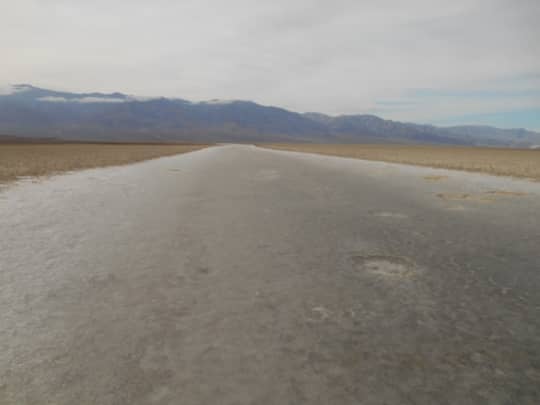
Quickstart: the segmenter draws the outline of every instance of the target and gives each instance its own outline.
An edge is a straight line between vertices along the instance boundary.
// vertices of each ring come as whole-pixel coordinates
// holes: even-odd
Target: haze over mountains
[[[360,143],[368,142],[399,143],[420,143],[527,147],[540,145],[540,133],[521,129],[501,129],[484,126],[469,126],[439,127],[386,120],[372,115],[345,115],[335,117],[317,113],[302,114],[275,107],[264,106],[248,101],[222,101],[192,102],[181,99],[155,98],[140,98],[118,93],[86,93],[80,94],[48,90],[26,85],[15,85],[0,90],[0,134],[34,138],[46,136],[70,140],[117,141],[152,141],[297,142]]]

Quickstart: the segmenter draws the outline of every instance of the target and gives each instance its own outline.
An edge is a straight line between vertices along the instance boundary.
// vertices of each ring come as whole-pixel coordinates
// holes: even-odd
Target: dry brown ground
[[[68,144],[22,144],[0,143],[0,183],[15,180],[20,177],[35,176],[43,176],[68,171],[105,166],[120,165],[166,156],[189,152],[203,148],[209,145],[148,144],[80,144],[76,143]]]
[[[425,166],[487,173],[491,174],[529,178],[540,182],[540,150],[522,149],[503,149],[472,147],[420,146],[399,145],[341,144],[265,144],[260,146],[275,149],[314,153],[337,156]]]

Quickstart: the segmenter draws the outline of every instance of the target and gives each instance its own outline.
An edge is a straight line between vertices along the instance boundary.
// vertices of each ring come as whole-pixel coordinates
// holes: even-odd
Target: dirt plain
[[[461,147],[417,145],[413,146],[409,145],[352,144],[265,144],[260,146],[276,149],[362,159],[425,166],[439,168],[469,171],[498,175],[532,179],[540,182],[540,150],[526,149],[505,149],[477,147]]]
[[[0,183],[3,183],[26,177],[40,177],[75,170],[107,166],[122,165],[160,157],[189,152],[203,148],[209,145],[195,144],[118,144],[96,143],[0,143]]]

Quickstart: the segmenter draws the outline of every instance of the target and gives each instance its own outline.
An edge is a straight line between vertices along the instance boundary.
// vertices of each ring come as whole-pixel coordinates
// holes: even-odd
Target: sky
[[[396,120],[446,125],[463,124],[483,124],[540,130],[540,0],[269,0],[0,0],[0,85],[27,83],[51,89],[78,92],[121,92],[134,95],[176,97],[196,101],[215,99],[251,100],[267,105],[274,105],[301,112],[315,111],[334,115],[368,113]]]

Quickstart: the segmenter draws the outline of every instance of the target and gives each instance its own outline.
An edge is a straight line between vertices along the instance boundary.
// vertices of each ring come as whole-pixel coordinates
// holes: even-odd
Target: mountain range
[[[540,144],[540,133],[521,129],[502,129],[485,126],[467,126],[439,127],[386,120],[373,115],[351,115],[331,116],[318,113],[298,113],[275,107],[265,106],[249,101],[234,101],[213,100],[202,102],[193,102],[182,99],[158,98],[141,98],[118,93],[73,93],[48,90],[25,84],[19,84],[0,89],[0,134],[21,137],[52,137],[68,140],[173,142],[177,141],[218,142],[314,142],[337,143],[421,143],[515,147],[532,147]]]

